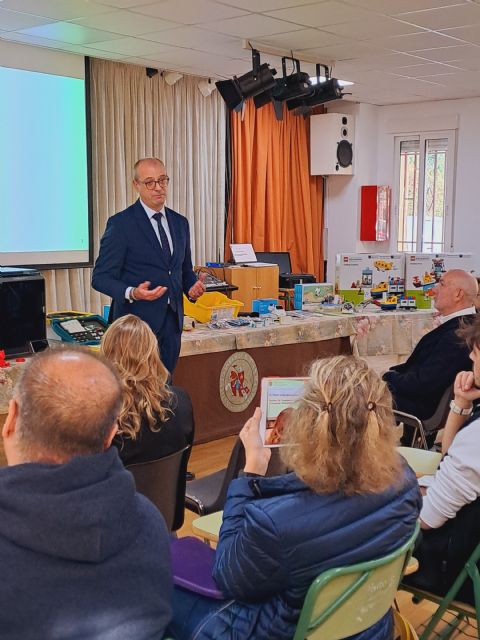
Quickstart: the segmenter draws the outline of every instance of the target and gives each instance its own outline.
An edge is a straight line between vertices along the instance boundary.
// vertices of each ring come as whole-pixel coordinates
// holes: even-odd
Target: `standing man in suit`
[[[144,320],[152,329],[158,339],[162,362],[173,375],[180,351],[183,322],[183,292],[194,301],[206,291],[202,281],[197,279],[192,267],[189,226],[186,218],[165,206],[169,181],[164,163],[156,158],[145,158],[137,161],[134,167],[133,185],[139,197],[135,203],[110,218],[101,241],[99,254],[93,271],[92,284],[93,288],[111,297],[113,306],[113,319],[132,313]]]
[[[464,341],[457,336],[457,331],[463,318],[474,319],[476,310],[474,305],[478,291],[478,285],[474,276],[460,269],[448,270],[433,289],[434,305],[440,316],[440,325],[422,337],[405,363],[393,367],[384,374],[383,378],[386,382],[393,396],[395,407],[400,410],[414,415],[421,419],[427,419],[433,415],[445,390],[453,383],[458,372],[470,369],[469,349]]]

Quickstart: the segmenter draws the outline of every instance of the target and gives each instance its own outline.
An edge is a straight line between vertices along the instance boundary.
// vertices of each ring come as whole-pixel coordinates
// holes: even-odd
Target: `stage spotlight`
[[[222,97],[226,103],[229,109],[234,109],[240,105],[243,100],[257,95],[266,91],[275,85],[274,75],[276,74],[276,70],[269,67],[268,63],[260,64],[260,55],[258,51],[254,49],[252,51],[252,70],[239,77],[234,76],[232,80],[218,81],[215,83]]]
[[[204,97],[209,97],[211,94],[215,89],[215,85],[210,78],[206,79],[203,79],[198,82],[198,88]]]
[[[320,65],[317,65],[317,83],[312,88],[310,95],[300,98],[291,99],[287,101],[287,106],[289,110],[297,109],[297,115],[308,115],[314,107],[333,100],[343,99],[343,89],[338,80],[334,78],[329,78],[329,70],[325,66],[325,82],[320,81]]]
[[[158,69],[147,67],[146,68],[146,73],[147,77],[151,78],[158,74],[159,73]]]
[[[173,86],[176,82],[182,78],[183,78],[183,74],[173,71],[164,71],[163,73],[162,71],[162,76],[165,81],[168,85]]]
[[[300,63],[298,59],[287,57],[282,57],[282,67],[283,77],[275,81],[275,86],[271,89],[254,97],[255,108],[260,108],[272,101],[274,108],[276,119],[280,121],[283,119],[283,102],[290,99],[310,95],[313,90],[309,74],[300,71]],[[294,64],[296,71],[287,76],[286,63],[287,60],[291,60]]]
[[[282,57],[282,67],[283,77],[275,80],[275,86],[270,90],[258,95],[254,99],[255,105],[258,109],[272,100],[280,102],[299,97],[310,95],[313,89],[310,79],[309,74],[300,71],[300,63],[298,59],[287,57]],[[295,66],[295,71],[287,76],[286,61],[291,60]]]

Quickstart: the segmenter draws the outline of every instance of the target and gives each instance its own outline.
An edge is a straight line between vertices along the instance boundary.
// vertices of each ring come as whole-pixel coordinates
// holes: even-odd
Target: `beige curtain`
[[[199,78],[185,76],[172,86],[168,85],[160,74],[148,79],[144,67],[91,59],[92,160],[94,258],[98,255],[99,240],[105,228],[108,217],[123,209],[135,200],[135,193],[132,187],[132,167],[137,159],[147,156],[156,156],[164,161],[171,180],[167,205],[187,216],[190,224],[193,264],[201,264],[208,260],[216,260],[223,255],[225,195],[225,138],[226,124],[224,103],[217,91],[205,98],[198,89]],[[101,306],[109,300],[90,287],[91,269],[45,270],[48,311],[73,309],[100,312]]]

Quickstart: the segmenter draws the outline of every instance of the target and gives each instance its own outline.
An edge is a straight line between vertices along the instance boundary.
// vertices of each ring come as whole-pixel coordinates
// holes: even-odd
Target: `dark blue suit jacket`
[[[464,370],[471,370],[472,364],[469,358],[469,350],[464,340],[457,336],[456,332],[460,326],[462,320],[470,321],[474,318],[473,314],[460,317],[455,317],[445,322],[422,337],[405,363],[393,367],[382,376],[392,393],[395,407],[400,410],[414,415],[423,420],[431,417],[435,412],[445,390],[453,383],[458,372]]]
[[[93,288],[112,297],[114,310],[113,319],[132,313],[147,322],[155,333],[161,328],[169,299],[175,304],[178,311],[178,324],[180,332],[183,325],[183,292],[187,293],[197,279],[192,267],[189,226],[187,219],[171,209],[165,208],[168,223],[173,244],[173,254],[169,265],[165,260],[160,245],[147,214],[138,199],[133,205],[109,218],[105,232],[101,240],[99,255],[93,271],[92,284]],[[155,301],[135,301],[131,303],[125,299],[125,292],[128,287],[135,287],[145,281],[151,281],[151,288],[161,285],[168,288],[168,292]]]

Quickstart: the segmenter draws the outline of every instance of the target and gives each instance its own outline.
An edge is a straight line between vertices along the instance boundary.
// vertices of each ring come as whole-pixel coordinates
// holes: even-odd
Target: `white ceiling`
[[[0,0],[0,39],[8,40],[81,54],[218,79],[242,74],[251,69],[251,54],[241,47],[243,38],[288,53],[291,49],[298,57],[333,64],[335,77],[354,82],[349,99],[380,105],[453,98],[480,96],[480,0],[156,0]],[[262,54],[261,59],[274,64],[281,75],[279,59]],[[302,64],[302,69],[312,73],[313,65]]]

